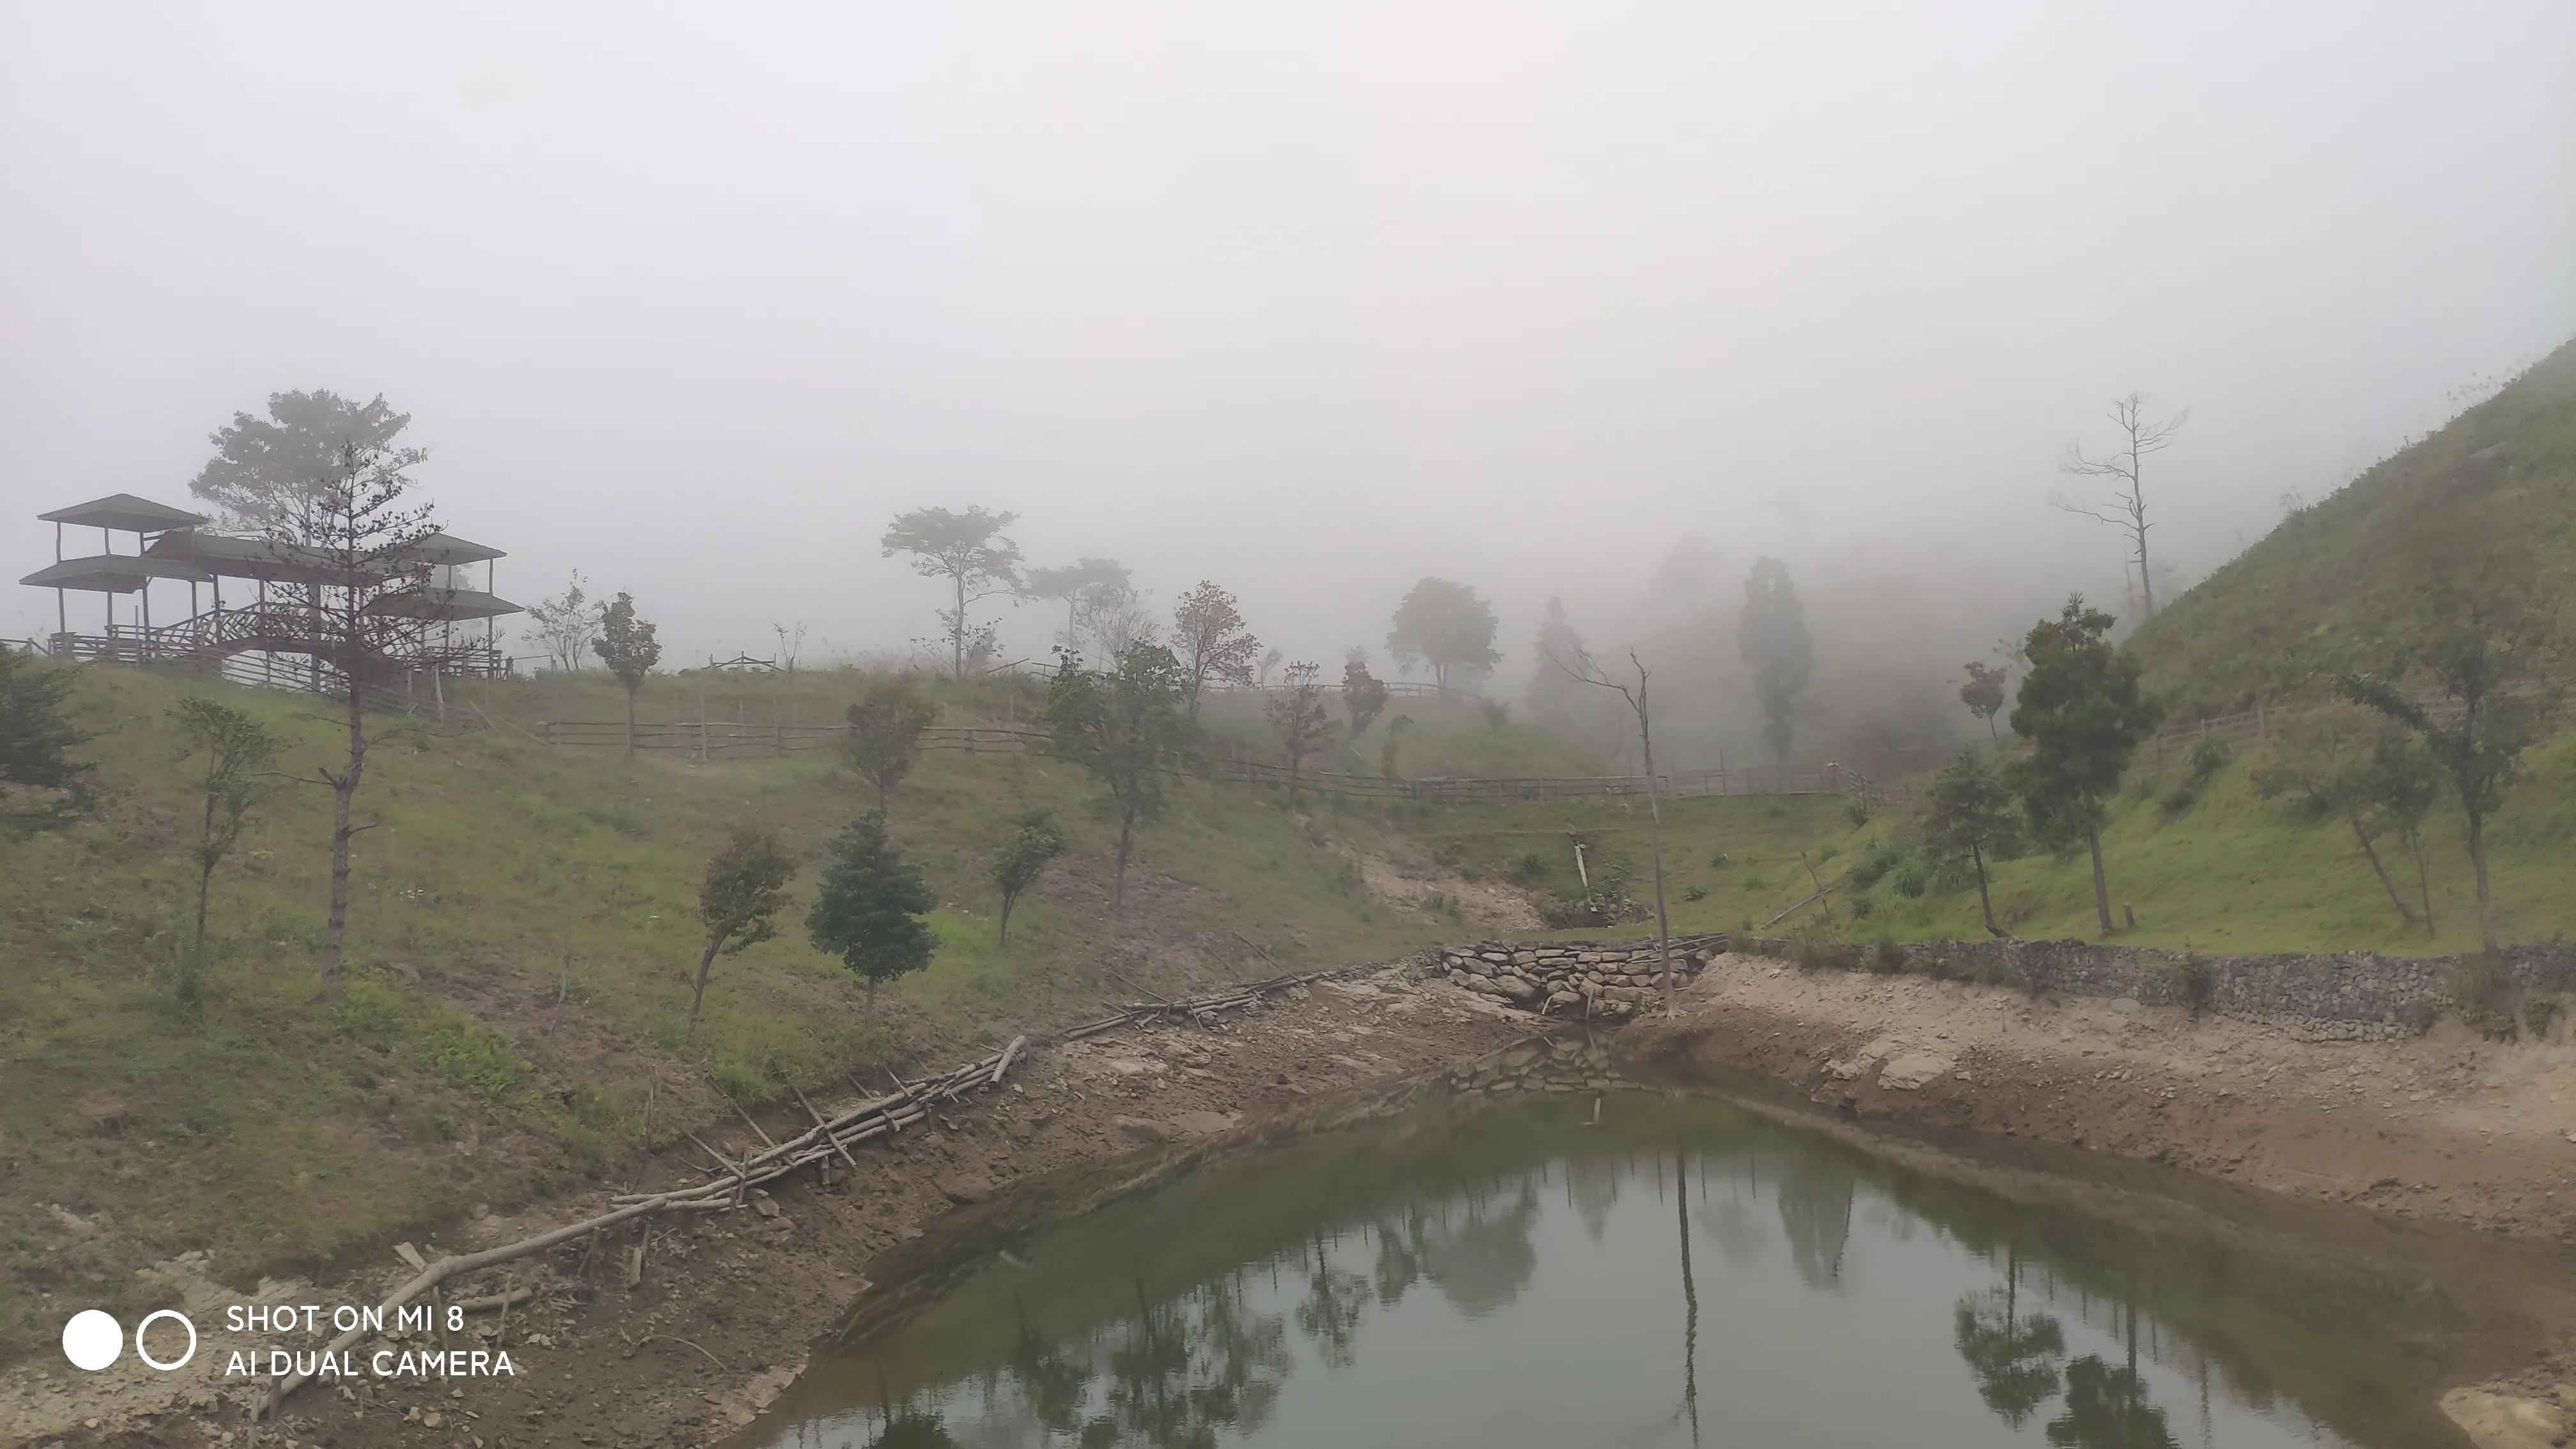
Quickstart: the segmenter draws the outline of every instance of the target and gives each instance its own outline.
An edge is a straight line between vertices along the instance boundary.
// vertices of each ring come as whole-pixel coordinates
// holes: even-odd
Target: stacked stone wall
[[[1588,1019],[1623,1019],[1658,994],[1662,967],[1658,942],[1651,940],[1500,942],[1441,948],[1425,953],[1422,964],[1429,974],[1542,1014]],[[1720,934],[1677,936],[1670,942],[1676,981],[1687,981],[1728,948],[1730,937]]]

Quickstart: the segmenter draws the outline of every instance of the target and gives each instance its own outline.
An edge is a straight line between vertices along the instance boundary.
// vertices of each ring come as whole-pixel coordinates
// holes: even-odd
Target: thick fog
[[[1696,639],[1646,585],[1683,534],[1705,536],[1703,591],[1733,599],[1756,555],[1781,556],[1813,604],[1820,672],[1874,650],[1933,677],[2072,586],[2121,599],[2121,539],[2050,506],[2065,443],[2107,444],[2103,402],[2135,389],[2192,420],[2149,477],[2157,548],[2185,582],[2270,526],[2286,493],[2315,496],[2452,410],[2449,398],[2576,333],[2576,11],[2563,2],[2424,4],[1278,5],[716,6],[0,6],[0,567],[11,581],[53,557],[39,511],[115,490],[184,505],[213,429],[282,388],[387,396],[433,456],[415,475],[453,532],[505,548],[499,592],[531,602],[577,568],[660,620],[672,665],[771,646],[771,622],[806,622],[813,654],[885,650],[934,632],[940,590],[876,548],[890,514],[924,504],[1012,509],[1030,563],[1119,557],[1163,608],[1202,577],[1237,590],[1253,628],[1296,658],[1383,650],[1390,608],[1425,573],[1466,580],[1499,603],[1504,688],[1524,679],[1541,604],[1559,594],[1589,637],[1733,659],[1732,632]],[[1005,654],[1042,658],[1060,609],[1004,611]],[[50,631],[54,598],[8,582],[0,633]]]

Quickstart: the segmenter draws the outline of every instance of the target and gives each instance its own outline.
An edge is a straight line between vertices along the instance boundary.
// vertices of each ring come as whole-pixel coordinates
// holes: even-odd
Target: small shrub
[[[2461,1002],[2457,1008],[2463,1022],[2490,1040],[2509,1040],[2514,1032],[2514,1019],[2509,1013],[2473,1002]]]
[[[1892,936],[1882,934],[1871,949],[1870,968],[1876,974],[1899,974],[1906,970],[1908,964],[1905,951]]]
[[[1865,826],[1872,817],[1872,811],[1865,799],[1855,798],[1846,802],[1845,809],[1846,817],[1854,828]]]
[[[1730,859],[1728,853],[1722,850],[1714,853],[1709,860],[1709,865],[1713,868],[1725,868],[1729,863]]]
[[[1744,876],[1741,883],[1744,888],[1751,890],[1759,890],[1767,887],[1767,878],[1757,871]]]
[[[1920,899],[1928,889],[1928,874],[1919,862],[1909,860],[1893,872],[1891,879],[1891,888],[1906,899]]]
[[[1685,888],[1682,894],[1682,899],[1686,902],[1698,902],[1706,899],[1709,893],[1706,887],[1695,884]]]
[[[2125,783],[2125,791],[2131,798],[2143,802],[2154,798],[2160,785],[2160,779],[2157,774],[2144,770],[2135,770],[2129,775]]]
[[[1877,841],[1868,846],[1846,873],[1845,879],[1858,888],[1866,888],[1876,883],[1904,859],[1904,851],[1891,841]]]
[[[1434,858],[1442,867],[1455,868],[1465,860],[1467,852],[1463,842],[1449,841],[1441,844],[1434,852]]]
[[[2167,816],[2178,816],[2189,811],[2198,801],[2198,788],[2196,782],[2187,780],[2177,784],[2161,798],[2160,807]]]
[[[2214,990],[2214,972],[2208,963],[2193,952],[2187,951],[2179,960],[2163,964],[2160,969],[2171,983],[2176,995],[2196,1018],[2204,1012]]]
[[[1865,894],[1853,897],[1847,904],[1850,915],[1856,920],[1866,920],[1872,915],[1875,907],[1871,897]]]
[[[2184,762],[2194,782],[2204,782],[2226,767],[2234,758],[2232,748],[2224,738],[2217,736],[2204,736],[2195,742],[2185,754]]]
[[[1545,879],[1550,871],[1547,863],[1539,854],[1532,852],[1521,855],[1512,872],[1518,880],[1529,883],[1534,883]]]
[[[2562,1001],[2554,996],[2541,995],[2531,997],[2523,1006],[2522,1017],[2526,1034],[2534,1040],[2545,1039],[2553,1023],[2563,1012]]]
[[[1828,842],[1819,846],[1815,853],[1818,864],[1835,859],[1839,854],[1839,848],[1835,843]]]

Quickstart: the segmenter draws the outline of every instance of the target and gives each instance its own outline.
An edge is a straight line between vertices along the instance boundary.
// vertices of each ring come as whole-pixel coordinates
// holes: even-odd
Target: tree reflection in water
[[[1376,1360],[1451,1363],[1450,1343],[1371,1343],[1384,1323],[1435,1336],[1454,1320],[1499,1316],[1523,1301],[1601,1303],[1602,1277],[1537,1272],[1539,1249],[1583,1260],[1588,1239],[1610,1244],[1623,1324],[1601,1324],[1600,1410],[1583,1437],[1643,1449],[1729,1439],[1748,1343],[1869,1317],[1923,1276],[1898,1261],[1942,1263],[1941,1295],[1957,1358],[1916,1390],[1942,1396],[1946,1414],[2071,1449],[2176,1449],[2166,1409],[2151,1402],[2148,1373],[2200,1374],[2202,1440],[2208,1440],[2211,1353],[2232,1344],[2174,1337],[2172,1265],[2206,1278],[2199,1258],[2134,1256],[2118,1236],[1872,1166],[1867,1158],[1718,1119],[1730,1136],[1705,1125],[1713,1109],[1658,1103],[1615,1149],[1598,1123],[1554,1121],[1571,1144],[1513,1159],[1483,1142],[1446,1159],[1412,1139],[1331,1187],[1334,1163],[1296,1162],[1245,1188],[1224,1178],[1175,1196],[1162,1214],[1084,1224],[1072,1240],[1088,1253],[1039,1259],[1045,1273],[979,1279],[1010,1284],[923,1335],[912,1364],[899,1340],[875,1364],[896,1369],[890,1392],[878,1392],[865,1449],[1035,1445],[1204,1449],[1274,1433],[1303,1443],[1336,1413],[1369,1415],[1394,1402]],[[1308,1421],[1305,1394],[1285,1394],[1298,1369],[1338,1379],[1353,1399]],[[1701,1405],[1696,1359],[1703,1329],[1712,1333],[1712,1399]],[[2255,1386],[2234,1403],[2269,1399],[2253,1371],[2220,1357],[2226,1376]],[[1778,1403],[1781,1385],[1767,1378],[1752,1397]],[[1776,1221],[1788,1262],[1768,1252]]]
[[[1980,1397],[2009,1427],[2019,1430],[2038,1407],[2056,1396],[2060,1380],[2057,1361],[2066,1352],[2063,1326],[2052,1316],[2036,1315],[2024,1322],[2017,1318],[2018,1245],[2007,1243],[2006,1284],[2000,1289],[1963,1298],[1956,1307],[1956,1347],[1977,1381]]]

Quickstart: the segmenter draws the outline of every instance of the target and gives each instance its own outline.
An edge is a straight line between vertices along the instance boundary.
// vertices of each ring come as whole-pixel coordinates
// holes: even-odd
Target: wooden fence
[[[1292,779],[1296,788],[1355,798],[1407,800],[1431,803],[1480,803],[1647,799],[1649,782],[1642,775],[1523,778],[1431,777],[1412,780],[1299,769]],[[700,761],[785,758],[803,752],[836,749],[847,732],[844,726],[685,721],[634,726],[636,749],[690,754]],[[1835,765],[1661,772],[1655,790],[1665,800],[1734,795],[1844,794],[1879,803],[1909,798],[1904,790]],[[921,737],[922,749],[981,754],[1044,752],[1051,738],[1044,730],[1022,725],[928,728]],[[1185,773],[1285,789],[1292,783],[1289,768],[1274,762],[1233,758],[1192,760]],[[624,748],[628,727],[619,721],[546,722],[540,737],[548,746]]]

